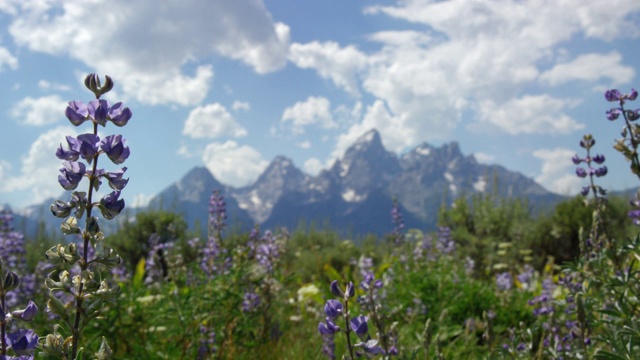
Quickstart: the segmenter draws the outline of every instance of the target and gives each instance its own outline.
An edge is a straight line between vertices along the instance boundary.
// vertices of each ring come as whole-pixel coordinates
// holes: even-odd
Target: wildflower
[[[59,169],[60,175],[58,176],[58,180],[61,186],[66,190],[74,190],[78,185],[82,178],[86,172],[86,167],[83,163],[77,162],[63,161],[63,167]]]
[[[112,219],[120,213],[124,209],[125,205],[124,199],[118,199],[120,195],[120,191],[116,190],[105,196],[100,200],[99,207],[104,218],[108,220]]]
[[[36,304],[32,301],[30,300],[26,308],[21,310],[13,311],[12,313],[12,317],[15,318],[28,322],[32,321],[34,319],[38,309],[37,308]]]
[[[89,163],[96,157],[99,149],[98,147],[100,140],[99,136],[91,133],[86,134],[78,135],[77,139],[79,144],[79,155]]]
[[[130,151],[128,146],[126,146],[126,140],[120,135],[111,135],[104,138],[100,143],[100,147],[109,158],[114,164],[119,165],[123,163],[130,155]]]
[[[115,125],[121,127],[127,124],[132,116],[131,110],[127,107],[123,107],[122,101],[110,106],[107,117]]]
[[[332,335],[340,331],[340,328],[333,322],[331,318],[327,317],[324,323],[319,323],[318,327],[318,331],[323,335]]]
[[[16,332],[6,334],[6,339],[9,345],[17,355],[28,355],[33,354],[37,345],[38,341],[38,335],[31,329],[23,329]]]
[[[327,300],[327,301],[324,309],[325,313],[329,318],[334,319],[343,313],[343,305],[340,301],[333,299]]]
[[[361,315],[351,319],[350,323],[350,327],[352,331],[353,331],[361,338],[363,338],[368,332],[368,327],[367,320],[368,322],[368,317]]]
[[[496,284],[499,290],[506,291],[511,289],[513,284],[513,279],[510,273],[508,272],[504,272],[496,275]]]
[[[122,190],[128,183],[129,179],[122,179],[124,173],[127,169],[127,167],[124,167],[119,170],[110,172],[107,172],[104,174],[108,181],[110,187],[114,190]]]

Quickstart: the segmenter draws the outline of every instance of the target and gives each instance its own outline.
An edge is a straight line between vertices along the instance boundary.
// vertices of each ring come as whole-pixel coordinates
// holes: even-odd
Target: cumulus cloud
[[[607,79],[610,83],[617,84],[626,83],[635,76],[635,72],[633,68],[621,64],[623,59],[620,53],[616,52],[611,52],[607,54],[599,54],[595,53],[580,55],[572,61],[557,64],[551,69],[541,74],[540,79],[552,85],[559,85],[573,80],[594,81],[602,79]]]
[[[613,4],[596,0],[544,1],[479,1],[470,3],[464,0],[439,1],[407,0],[384,6],[369,6],[364,13],[371,16],[386,16],[419,25],[412,30],[389,29],[371,34],[367,38],[377,47],[367,51],[329,41],[292,44],[289,60],[300,68],[315,70],[321,78],[331,80],[336,86],[351,94],[367,93],[375,99],[364,116],[358,116],[355,124],[349,124],[347,132],[339,137],[333,156],[342,152],[347,145],[368,129],[375,127],[382,132],[385,145],[395,150],[423,142],[449,139],[462,121],[475,122],[476,127],[492,124],[509,135],[541,133],[568,133],[584,127],[562,110],[576,105],[573,101],[529,93],[529,89],[549,84],[558,85],[573,80],[583,80],[598,86],[597,82],[628,82],[634,75],[618,53],[575,55],[562,46],[579,35],[607,41],[619,37],[636,37],[640,34],[633,20],[640,10],[640,3],[620,0]],[[474,111],[481,111],[476,116],[462,117]]]
[[[65,143],[65,137],[69,135],[74,136],[77,134],[76,129],[66,126],[59,126],[40,135],[31,146],[28,152],[21,160],[21,169],[19,174],[11,176],[8,174],[3,174],[4,178],[3,185],[1,189],[4,192],[30,190],[32,203],[39,203],[51,197],[57,196],[63,191],[57,180],[57,174],[61,164],[54,155],[56,150],[61,143]]]
[[[334,121],[331,114],[329,100],[323,97],[315,97],[311,96],[302,102],[298,102],[292,106],[285,109],[282,116],[281,120],[284,124],[290,122],[294,133],[299,134],[304,133],[304,128],[311,125],[318,125],[322,128],[327,129],[334,128],[338,125]]]
[[[245,186],[256,180],[257,178],[268,165],[268,163],[256,149],[246,145],[240,145],[233,141],[229,141],[222,143],[214,143],[208,144],[203,153],[202,159],[209,171],[220,181],[225,184],[235,186]]]
[[[227,111],[225,107],[218,103],[215,103],[197,107],[191,111],[185,123],[183,130],[183,134],[194,138],[207,138],[232,137],[242,137],[247,135],[246,129],[236,122],[232,115]]]
[[[65,118],[64,113],[68,103],[55,94],[38,98],[26,97],[16,104],[11,110],[11,116],[25,125],[40,126],[54,123]]]
[[[69,1],[53,0],[34,5],[29,2],[20,2],[13,7],[13,18],[9,30],[15,42],[34,51],[57,55],[69,55],[101,73],[106,72],[119,80],[124,92],[145,103],[153,104],[170,103],[185,105],[199,104],[207,94],[213,74],[212,66],[199,64],[197,60],[212,55],[218,55],[243,62],[259,73],[274,71],[285,65],[289,44],[289,29],[285,24],[274,22],[261,0],[223,1],[173,0],[165,1],[160,5],[155,1],[101,0]],[[189,74],[183,73],[184,68],[196,68]],[[81,19],[93,19],[90,25]]]
[[[232,105],[232,109],[235,111],[241,111],[241,110],[245,111],[249,111],[251,108],[249,103],[247,102],[238,101],[234,101]]]
[[[542,165],[539,175],[535,177],[536,181],[548,190],[563,195],[572,194],[577,194],[581,187],[582,180],[575,175],[573,164],[565,159],[570,159],[576,152],[565,148],[555,148],[553,149],[540,149],[533,152],[534,156],[542,161]]]
[[[3,47],[0,47],[0,71],[3,71],[5,68],[16,69],[18,68],[18,59],[14,56],[11,54],[9,50]]]
[[[40,80],[38,83],[38,87],[41,89],[46,90],[50,90],[67,91],[71,90],[71,87],[67,85],[55,83],[52,83],[46,80]]]
[[[354,95],[360,95],[357,76],[359,71],[363,69],[367,62],[367,56],[353,46],[340,47],[338,43],[330,41],[322,43],[317,41],[304,44],[293,43],[290,48],[289,59],[300,68],[309,69],[315,69],[322,78],[329,79],[338,87]]]
[[[495,157],[496,156],[481,152],[477,152],[473,153],[474,158],[480,163],[487,164],[493,163],[495,161]]]
[[[490,100],[483,101],[479,106],[478,111],[481,121],[494,125],[501,130],[511,135],[528,134],[564,134],[584,128],[584,124],[579,123],[562,111],[568,107],[573,107],[577,105],[577,101],[569,99],[560,99],[547,95],[527,95],[520,98],[510,100],[502,104],[498,104]]]
[[[309,159],[305,161],[304,166],[306,173],[311,175],[314,176],[318,174],[323,170],[324,166],[324,165],[319,159],[315,158],[309,158]]]

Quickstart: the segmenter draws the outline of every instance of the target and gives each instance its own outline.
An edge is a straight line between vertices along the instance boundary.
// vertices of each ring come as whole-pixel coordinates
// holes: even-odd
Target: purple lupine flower
[[[625,113],[626,116],[629,121],[634,121],[640,118],[640,109],[635,109],[637,110],[626,110]]]
[[[577,156],[579,155],[575,154],[572,158],[572,162],[576,165],[580,164],[583,161],[585,161],[581,158]]]
[[[56,156],[61,160],[75,161],[79,158],[80,142],[74,137],[70,136],[66,136],[68,147],[67,151],[62,147],[62,143],[56,151]]]
[[[621,113],[621,110],[618,108],[611,108],[611,109],[606,111],[606,116],[608,120],[613,121],[617,119]]]
[[[368,332],[368,327],[367,320],[368,322],[368,317],[362,315],[358,315],[360,316],[355,317],[350,320],[350,329],[356,333],[360,338],[362,338],[366,336]]]
[[[498,289],[502,291],[506,291],[511,289],[513,284],[513,279],[512,275],[508,272],[504,272],[496,275],[496,284]]]
[[[440,227],[438,231],[437,237],[436,248],[440,253],[446,255],[450,254],[454,252],[456,248],[456,244],[451,235],[451,230],[447,227]]]
[[[70,121],[75,127],[81,125],[84,121],[88,120],[89,111],[87,105],[80,101],[70,101],[66,109],[65,114]]]
[[[533,277],[535,271],[533,267],[531,265],[527,264],[524,267],[524,268],[523,272],[518,275],[517,278],[520,284],[522,284],[523,288],[527,289],[531,287],[531,283],[530,283]]]
[[[78,151],[81,157],[89,163],[95,158],[99,150],[98,146],[100,142],[99,136],[91,133],[78,135],[77,139],[79,143],[79,149]]]
[[[271,274],[274,270],[274,266],[276,262],[280,256],[280,249],[276,241],[276,238],[268,229],[264,234],[259,240],[256,250],[256,254],[255,256],[257,260],[266,271],[266,272]]]
[[[29,300],[27,307],[25,309],[14,311],[12,313],[12,317],[15,318],[19,319],[23,321],[28,322],[32,321],[37,313],[38,309],[36,305],[33,301]]]
[[[76,188],[86,172],[86,167],[82,162],[77,162],[63,161],[63,167],[59,169],[60,173],[58,177],[58,181],[61,186],[66,190],[73,190]]]
[[[332,335],[340,331],[340,327],[335,324],[332,320],[331,318],[327,317],[324,323],[322,322],[321,321],[318,325],[318,331],[323,335]]]
[[[123,105],[122,102],[118,102],[110,107],[108,111],[107,118],[109,120],[115,125],[120,127],[125,126],[132,116],[131,110]]]
[[[613,90],[607,90],[605,93],[605,99],[610,102],[617,101],[618,101],[621,99],[621,95],[620,91],[616,89],[611,89]]]
[[[244,295],[242,305],[242,310],[244,313],[251,312],[257,309],[260,304],[260,299],[259,295],[254,292],[246,292]]]
[[[334,335],[332,334],[327,335],[323,334],[323,341],[322,354],[326,356],[328,358],[332,360],[336,360],[335,351],[335,342]]]
[[[211,354],[212,356],[217,350],[215,346],[215,341],[216,335],[215,331],[211,330],[211,332],[205,325],[200,325],[200,333],[202,337],[200,340],[200,345],[198,351],[197,360],[209,359]]]
[[[394,199],[392,208],[391,212],[392,224],[394,224],[393,234],[393,238],[394,244],[399,245],[403,242],[404,238],[403,230],[405,225],[400,208],[396,199]]]
[[[598,154],[593,157],[593,161],[598,164],[600,164],[604,163],[605,159],[604,155],[600,154]]]
[[[219,190],[214,190],[210,196],[209,207],[209,224],[214,232],[218,234],[224,230],[226,226],[226,221],[227,217],[226,210],[226,203],[224,199]]]
[[[340,288],[337,280],[333,280],[330,285],[330,290],[333,295],[337,297],[343,297],[344,295],[344,293],[342,289]]]
[[[38,339],[38,335],[31,329],[23,329],[16,332],[6,334],[6,339],[7,343],[12,350],[18,355],[28,355],[33,354],[37,345]]]
[[[324,309],[325,313],[329,318],[334,319],[339,316],[343,314],[343,305],[340,301],[333,299],[331,299],[326,302]]]
[[[105,100],[94,99],[88,103],[87,108],[89,112],[89,117],[96,123],[102,126],[106,126],[107,112],[108,114],[109,105],[107,101]]]
[[[355,345],[356,347],[360,347],[364,351],[367,356],[373,356],[381,354],[385,353],[384,352],[378,345],[378,341],[376,340],[368,340],[361,343]]]
[[[124,209],[125,205],[124,199],[118,199],[120,195],[120,191],[116,190],[105,196],[101,199],[98,206],[102,214],[105,219],[110,220],[116,216]]]
[[[128,183],[129,179],[123,179],[123,176],[127,169],[127,167],[124,167],[119,170],[115,171],[107,172],[104,175],[107,179],[110,187],[114,190],[122,190]]]
[[[607,167],[605,166],[601,166],[603,167],[598,168],[595,170],[595,174],[597,177],[601,177],[606,175],[608,171]]]
[[[123,163],[129,157],[130,153],[129,147],[126,144],[126,140],[120,135],[111,135],[104,138],[100,143],[100,148],[106,153],[109,158],[114,164],[119,165]]]
[[[585,178],[587,175],[587,171],[583,168],[580,167],[576,169],[576,175],[581,178]]]

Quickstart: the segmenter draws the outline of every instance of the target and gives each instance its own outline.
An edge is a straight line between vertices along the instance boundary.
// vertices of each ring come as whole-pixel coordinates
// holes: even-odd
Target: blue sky
[[[611,148],[622,123],[609,123],[603,115],[609,106],[601,94],[610,87],[627,92],[633,87],[640,88],[640,2],[633,0],[499,1],[347,0],[165,0],[0,0],[0,120],[0,202],[19,208],[62,193],[56,179],[60,163],[53,154],[66,135],[90,131],[88,126],[74,128],[63,116],[67,101],[92,99],[81,81],[90,71],[113,76],[116,86],[106,99],[125,102],[135,115],[125,128],[105,127],[100,134],[122,133],[133,153],[126,164],[130,181],[122,196],[130,203],[140,205],[194,167],[206,165],[220,182],[236,186],[251,184],[274,157],[283,154],[310,175],[330,166],[356,138],[373,127],[379,130],[386,148],[400,154],[424,141],[437,146],[450,141],[458,141],[464,154],[474,154],[480,162],[500,164],[534,178],[549,190],[563,194],[574,194],[581,186],[569,157],[580,150],[578,143],[583,133],[596,134],[596,151],[605,154],[610,173],[600,184],[613,190],[637,186],[637,180],[627,174],[627,164]]]

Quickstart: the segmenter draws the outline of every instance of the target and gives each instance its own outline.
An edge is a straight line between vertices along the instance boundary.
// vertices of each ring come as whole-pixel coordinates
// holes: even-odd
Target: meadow
[[[396,203],[389,204],[389,233],[384,239],[372,236],[347,240],[329,227],[290,229],[263,229],[257,226],[247,234],[227,224],[224,194],[211,188],[208,234],[192,234],[178,213],[155,211],[137,214],[135,220],[127,221],[113,233],[103,234],[98,223],[120,216],[125,204],[119,197],[128,180],[123,177],[126,168],[108,172],[97,167],[99,157],[120,166],[130,154],[121,134],[98,138],[97,129],[109,123],[123,128],[131,117],[131,111],[120,103],[111,105],[99,97],[114,86],[109,77],[102,83],[93,73],[84,82],[97,98],[88,103],[70,102],[66,117],[77,127],[88,121],[94,131],[68,140],[55,155],[64,162],[58,180],[64,189],[75,190],[82,180],[88,180],[87,191],[74,191],[70,200],[57,200],[50,209],[61,221],[62,243],[56,244],[60,236],[42,233],[30,240],[12,227],[12,213],[2,212],[0,239],[0,291],[1,359],[275,359],[354,359],[358,357],[394,359],[640,359],[639,255],[640,199],[608,195],[596,182],[609,172],[591,134],[576,141],[575,173],[586,182],[581,194],[545,211],[536,211],[523,199],[499,198],[495,193],[460,197],[452,204],[441,205],[438,230],[406,229]],[[615,146],[630,162],[632,173],[640,174],[637,152],[640,132],[634,121],[640,117],[640,110],[626,110],[625,105],[638,97],[634,89],[627,95],[611,89],[603,98],[614,105],[601,119],[624,121],[622,137]],[[98,200],[91,197],[104,180],[114,191]]]

